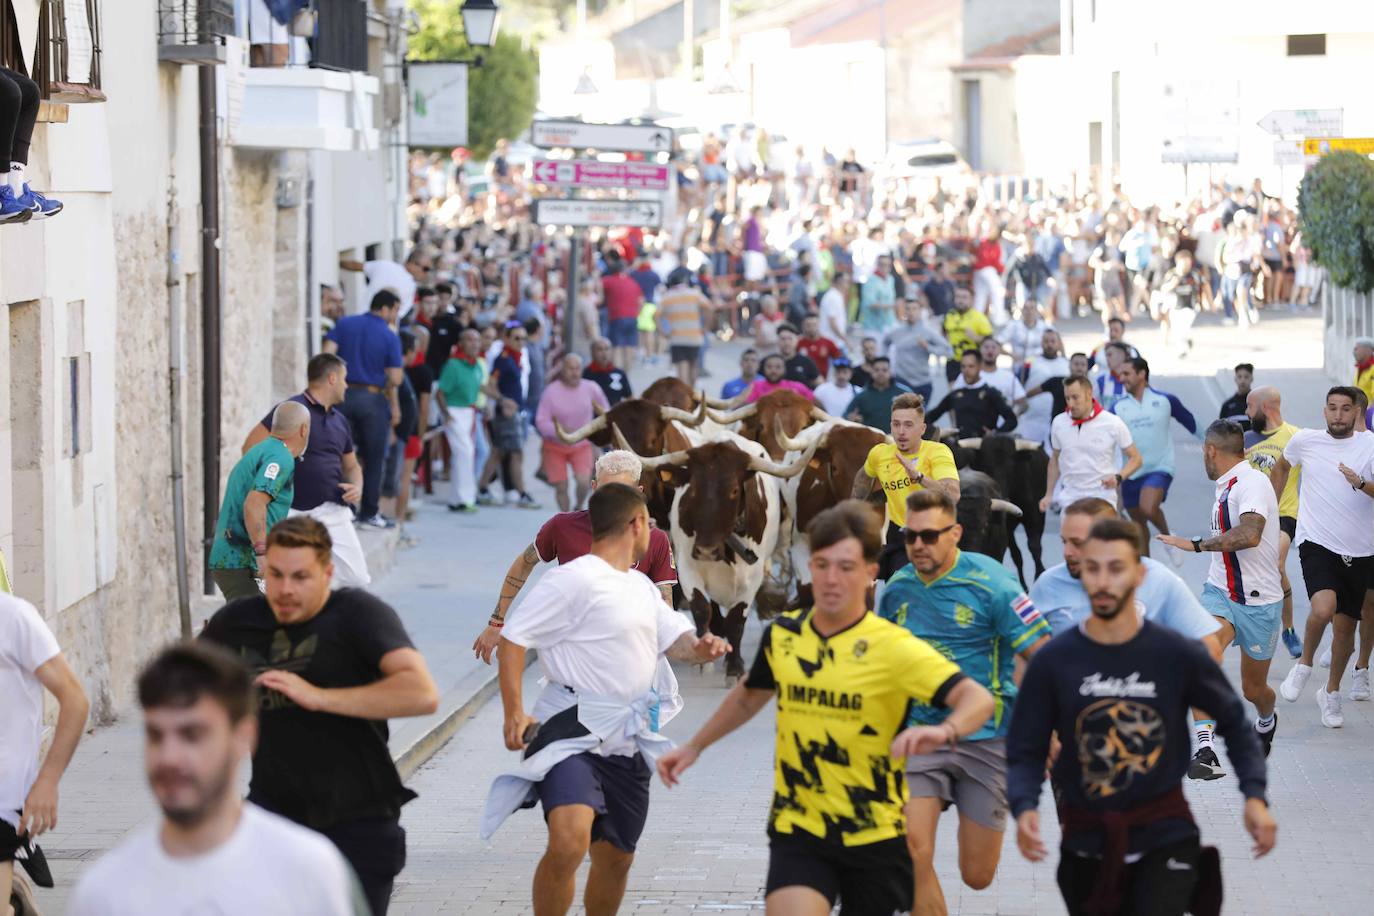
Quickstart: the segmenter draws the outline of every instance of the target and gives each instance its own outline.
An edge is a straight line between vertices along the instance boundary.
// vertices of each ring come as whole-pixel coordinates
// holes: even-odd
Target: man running
[[[576,872],[590,850],[592,863],[583,900],[588,914],[613,914],[618,910],[638,840],[648,814],[650,766],[667,741],[657,734],[659,704],[671,699],[653,690],[661,656],[702,665],[726,654],[729,644],[709,634],[698,639],[688,618],[665,604],[648,578],[632,568],[647,554],[652,529],[643,495],[635,487],[616,483],[599,485],[589,501],[593,540],[589,553],[544,575],[504,630],[498,650],[506,748],[526,751],[523,767],[496,780],[483,820],[482,835],[488,838],[504,818],[535,796],[543,803],[549,842],[533,878],[533,912],[538,916],[566,914],[574,901]],[[524,710],[522,687],[527,649],[537,649],[548,683],[529,715]]]
[[[1104,410],[1102,404],[1093,398],[1091,381],[1081,376],[1071,376],[1064,383],[1064,393],[1067,410],[1053,419],[1050,434],[1051,454],[1047,469],[1046,495],[1040,502],[1040,511],[1048,511],[1051,501],[1063,507],[1083,498],[1105,499],[1116,504],[1121,481],[1142,467],[1142,458],[1125,423],[1116,415]],[[1116,454],[1119,450],[1126,456],[1126,464],[1118,469],[1116,465]],[[1056,494],[1056,487],[1062,479],[1062,489]]]
[[[1203,606],[1221,623],[1220,642],[1223,647],[1238,643],[1242,651],[1240,670],[1242,693],[1260,713],[1253,726],[1268,757],[1277,726],[1274,691],[1266,682],[1281,626],[1282,588],[1277,566],[1279,550],[1278,502],[1268,478],[1245,460],[1243,430],[1232,421],[1218,420],[1209,425],[1203,447],[1203,464],[1209,479],[1216,481],[1216,497],[1211,514],[1212,536],[1186,538],[1162,534],[1157,539],[1174,549],[1214,553],[1202,595]],[[1212,722],[1203,715],[1195,724],[1201,739],[1189,772],[1190,778],[1215,778],[1221,775],[1219,761],[1211,747]]]
[[[1010,432],[1016,428],[1017,417],[1012,407],[999,390],[985,381],[982,375],[982,359],[978,351],[970,350],[963,354],[960,361],[962,386],[955,384],[927,417],[928,423],[934,423],[947,412],[953,413],[956,428],[960,437],[979,437],[996,432]]]
[[[1214,712],[1245,799],[1244,824],[1261,856],[1275,845],[1277,826],[1265,800],[1265,761],[1255,734],[1246,725],[1243,706],[1218,666],[1198,644],[1134,614],[1136,591],[1144,577],[1136,525],[1110,518],[1095,523],[1083,554],[1083,582],[1092,599],[1092,614],[1081,626],[1055,639],[1034,657],[1025,672],[1008,740],[1008,797],[1018,825],[1018,849],[1033,863],[1047,857],[1037,808],[1053,734],[1065,744],[1052,766],[1062,834],[1058,882],[1069,914],[1127,913],[1183,916],[1203,877],[1220,882],[1219,859],[1200,848],[1198,828],[1180,787],[1189,765],[1188,708],[1201,707]]]
[[[1196,420],[1175,395],[1161,391],[1149,384],[1149,364],[1139,356],[1122,363],[1118,375],[1127,388],[1127,396],[1118,400],[1109,409],[1124,421],[1143,460],[1140,468],[1125,478],[1121,485],[1122,502],[1129,515],[1141,528],[1143,538],[1149,538],[1149,524],[1153,523],[1160,534],[1170,534],[1163,507],[1172,480],[1175,467],[1175,452],[1170,424],[1171,418],[1196,437],[1198,430]],[[1171,561],[1181,561],[1181,557],[1170,555]],[[1145,554],[1149,553],[1146,541]]]
[[[932,753],[980,730],[994,711],[994,700],[985,688],[907,630],[866,611],[866,591],[877,570],[881,542],[877,516],[864,504],[848,500],[819,514],[808,528],[815,606],[778,617],[766,627],[748,678],[735,685],[711,718],[686,745],[661,757],[657,772],[670,788],[709,746],[744,725],[765,706],[776,703],[775,788],[768,829],[770,852],[765,901],[769,912],[791,916],[829,916],[838,899],[842,916],[907,912],[912,908],[913,870],[905,839],[903,806],[908,796],[898,759]],[[912,699],[950,713],[939,725],[904,726]]]
[[[476,655],[489,665],[500,640],[501,631],[512,604],[534,569],[542,562],[568,563],[585,555],[592,545],[592,525],[589,509],[556,514],[540,528],[533,543],[527,546],[508,569],[496,606],[486,627],[472,646]],[[646,575],[657,586],[665,604],[673,605],[673,587],[678,581],[668,533],[653,527],[648,551],[633,567]],[[595,464],[593,487],[613,483],[639,488],[642,468],[639,458],[630,451],[614,450],[603,454]]]
[[[1333,625],[1332,662],[1326,687],[1315,692],[1323,726],[1334,728],[1343,726],[1339,685],[1354,648],[1354,637],[1366,591],[1374,574],[1374,502],[1368,496],[1374,492],[1374,436],[1357,432],[1357,389],[1338,385],[1328,390],[1324,410],[1326,430],[1301,429],[1290,438],[1270,476],[1276,494],[1282,494],[1291,470],[1301,467],[1296,535],[1304,581],[1312,606],[1306,622],[1302,657],[1291,669],[1278,690],[1285,701],[1296,702],[1312,672],[1313,657],[1328,623]],[[1364,669],[1363,678],[1367,686],[1368,669]]]
[[[387,747],[388,719],[432,714],[438,706],[438,692],[421,655],[416,651],[394,609],[362,589],[330,590],[332,545],[326,528],[315,520],[302,516],[280,521],[268,534],[264,559],[266,594],[231,602],[213,616],[200,637],[228,648],[247,663],[261,692],[258,742],[253,754],[248,801],[323,834],[335,844],[357,873],[374,916],[385,915],[395,878],[405,863],[405,833],[399,824],[401,806],[417,796],[403,785]]]
[[[1127,396],[1127,387],[1120,375],[1121,367],[1135,355],[1130,346],[1118,340],[1107,343],[1103,349],[1106,366],[1104,371],[1099,365],[1095,385],[1096,397],[1106,410],[1110,410],[1117,401]]]
[[[980,344],[977,351],[980,358],[979,373],[971,383],[964,374],[954,380],[950,387],[951,392],[962,388],[973,387],[980,381],[997,390],[1008,405],[1015,406],[1025,401],[1026,392],[1021,380],[1012,368],[1000,367],[997,362],[1002,354],[1002,347],[995,338],[985,338]],[[1019,358],[1013,365],[1019,365]]]
[[[909,563],[891,577],[878,605],[878,615],[902,626],[956,664],[994,696],[994,715],[960,744],[908,759],[906,771],[910,800],[906,805],[907,837],[915,872],[915,913],[945,913],[946,905],[934,865],[935,836],[942,811],[954,804],[959,810],[958,846],[961,877],[966,885],[978,891],[989,886],[997,871],[1006,823],[1005,738],[1016,698],[1015,658],[1028,659],[1049,640],[1050,629],[1007,568],[987,556],[959,551],[962,528],[957,522],[955,502],[940,490],[923,490],[909,494],[904,535]],[[908,719],[908,725],[940,725],[948,712],[915,701]]]
[[[257,734],[256,698],[249,671],[227,651],[205,643],[180,643],[164,650],[147,665],[138,680],[138,698],[144,714],[146,776],[163,814],[161,823],[143,826],[83,873],[67,909],[71,916],[137,916],[148,913],[251,913],[269,916],[366,916],[370,912],[348,863],[326,838],[241,799],[237,774],[244,759],[252,754]],[[320,770],[314,777],[324,779],[328,771]]]
[[[951,450],[946,445],[923,438],[926,428],[923,402],[920,396],[907,393],[893,400],[890,414],[890,429],[894,443],[880,443],[871,449],[862,468],[856,473],[852,491],[852,498],[869,500],[875,507],[885,507],[887,523],[885,545],[880,555],[878,578],[885,580],[908,562],[900,523],[906,519],[906,498],[912,492],[936,486],[957,503],[960,495],[958,472]],[[881,487],[881,491],[875,489],[875,483]]]
[[[1247,459],[1254,468],[1267,475],[1271,475],[1284,449],[1299,428],[1284,421],[1281,412],[1281,395],[1277,388],[1266,386],[1251,391],[1246,402],[1246,413],[1252,427],[1245,435]],[[1281,638],[1291,657],[1300,658],[1302,653],[1302,641],[1294,626],[1292,590],[1286,569],[1288,553],[1296,531],[1300,470],[1289,475],[1278,501],[1279,554],[1278,565],[1283,595]]]

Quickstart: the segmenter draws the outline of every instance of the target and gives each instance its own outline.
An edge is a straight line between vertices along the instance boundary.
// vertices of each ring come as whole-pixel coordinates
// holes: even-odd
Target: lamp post
[[[460,11],[467,43],[474,47],[490,47],[495,41],[499,24],[500,10],[495,0],[466,0]]]

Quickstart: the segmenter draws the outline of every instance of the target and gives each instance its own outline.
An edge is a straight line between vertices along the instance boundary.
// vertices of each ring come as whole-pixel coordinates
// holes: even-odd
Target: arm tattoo
[[[537,565],[542,561],[537,548],[534,544],[530,544],[525,550],[522,557],[526,565],[532,567]]]
[[[866,499],[872,491],[874,480],[861,468],[856,474],[854,480],[851,495],[853,499]]]
[[[1263,517],[1255,513],[1244,513],[1237,525],[1222,534],[1202,540],[1200,545],[1203,551],[1218,551],[1233,552],[1237,550],[1249,548],[1259,541],[1265,522]]]

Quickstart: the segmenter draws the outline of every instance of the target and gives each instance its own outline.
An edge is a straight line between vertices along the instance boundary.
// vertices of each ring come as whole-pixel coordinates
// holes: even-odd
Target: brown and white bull
[[[781,527],[791,522],[786,518],[781,489],[784,482],[802,473],[811,459],[810,450],[788,465],[773,461],[759,444],[722,432],[720,440],[659,456],[640,458],[644,467],[672,488],[673,496],[668,526],[680,582],[700,635],[708,631],[728,639],[732,648],[726,659],[726,677],[741,677],[745,670],[740,648],[749,609],[764,586],[767,565],[776,548]]]

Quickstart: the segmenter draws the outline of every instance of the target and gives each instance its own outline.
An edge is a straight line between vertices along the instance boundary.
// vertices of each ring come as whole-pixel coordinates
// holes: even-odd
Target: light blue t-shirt
[[[1147,387],[1140,401],[1129,394],[1119,399],[1108,409],[1125,422],[1142,457],[1142,467],[1130,477],[1135,480],[1149,473],[1164,473],[1172,475],[1175,469],[1175,459],[1170,420],[1176,420],[1191,434],[1198,435],[1198,427],[1195,419],[1176,396]]]
[[[1142,561],[1146,569],[1144,580],[1136,591],[1137,608],[1143,610],[1144,618],[1174,631],[1188,638],[1199,639],[1218,630],[1221,624],[1204,610],[1197,598],[1180,578],[1162,564],[1145,556]],[[1065,563],[1061,563],[1046,570],[1031,587],[1030,597],[1037,610],[1046,617],[1055,635],[1071,629],[1091,614],[1090,600],[1080,580],[1071,576]]]

